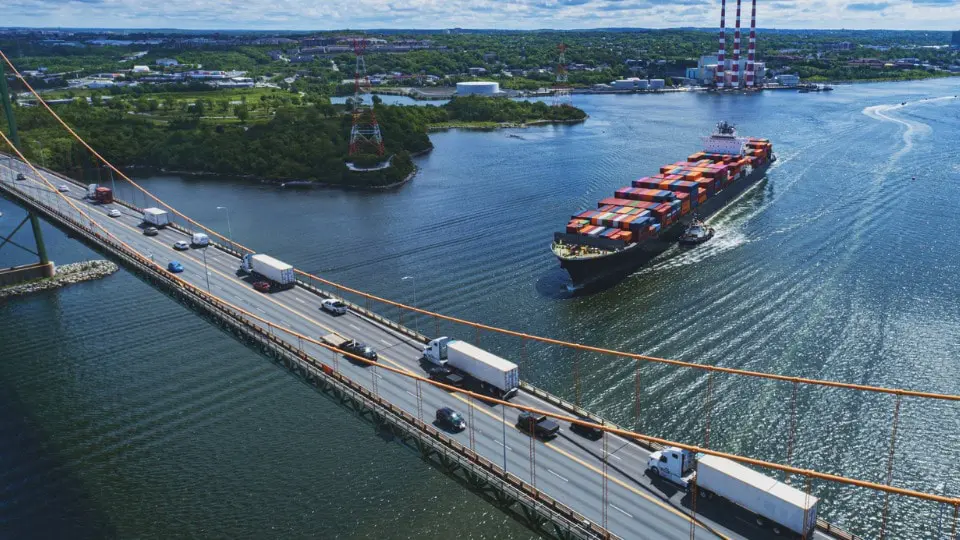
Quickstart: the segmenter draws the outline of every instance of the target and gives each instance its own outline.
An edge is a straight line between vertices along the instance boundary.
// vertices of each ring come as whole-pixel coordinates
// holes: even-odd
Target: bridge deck
[[[210,293],[271,321],[303,334],[316,337],[332,332],[365,342],[379,351],[380,362],[421,375],[425,373],[420,361],[420,342],[352,311],[342,316],[332,316],[319,310],[320,296],[302,287],[266,294],[253,290],[249,278],[237,276],[238,258],[218,249],[176,251],[171,247],[177,240],[190,240],[185,234],[172,228],[162,229],[157,237],[143,236],[140,213],[116,204],[109,206],[121,210],[121,218],[109,218],[104,207],[83,200],[83,188],[72,182],[69,197],[115,236],[163,265],[172,260],[183,262],[184,272],[179,276],[203,290],[207,285],[202,251],[206,252]],[[690,539],[689,496],[668,484],[653,481],[643,472],[649,452],[641,446],[612,435],[609,440],[607,529],[623,538]],[[602,523],[602,442],[589,440],[572,433],[565,424],[559,436],[550,442],[535,441],[535,487],[597,523]],[[515,428],[516,413],[497,406],[467,402],[466,398],[425,384],[421,386],[423,420],[429,421],[439,407],[450,406],[469,419],[468,408],[473,407],[472,420],[476,452],[506,469],[527,482],[531,481],[530,438]],[[375,387],[380,396],[413,415],[418,415],[417,387],[415,381],[387,371],[353,363],[313,344],[303,343],[305,353],[334,365],[347,377],[371,390]],[[729,506],[703,500],[697,501],[698,537],[775,538],[770,530],[761,528]],[[57,195],[27,172],[27,181],[14,181],[14,173],[5,161],[0,162],[0,179],[5,187],[38,202],[57,208]],[[523,390],[512,402],[564,414],[569,413]],[[451,436],[469,448],[469,430]],[[54,186],[67,182],[61,177],[47,173]],[[59,208],[65,213],[76,213],[60,201]],[[296,338],[279,334],[281,338],[295,343]]]

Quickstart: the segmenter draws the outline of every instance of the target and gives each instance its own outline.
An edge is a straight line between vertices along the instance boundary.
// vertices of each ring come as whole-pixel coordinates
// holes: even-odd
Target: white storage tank
[[[456,93],[459,95],[485,95],[492,96],[500,93],[499,82],[481,81],[472,81],[470,82],[458,82],[456,86]]]
[[[665,79],[649,79],[649,89],[661,89],[665,88]]]
[[[620,90],[634,90],[638,88],[639,78],[634,77],[625,79],[612,81],[610,85],[613,89]]]

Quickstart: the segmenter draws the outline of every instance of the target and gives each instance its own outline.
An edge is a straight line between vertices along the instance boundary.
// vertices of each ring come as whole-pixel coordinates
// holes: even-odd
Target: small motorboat
[[[695,246],[706,242],[714,236],[715,230],[709,227],[699,219],[694,219],[684,232],[679,239],[680,246]]]

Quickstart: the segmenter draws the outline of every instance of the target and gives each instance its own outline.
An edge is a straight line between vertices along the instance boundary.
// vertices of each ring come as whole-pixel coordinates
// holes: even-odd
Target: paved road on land
[[[333,365],[345,375],[412,414],[419,415],[417,395],[420,391],[423,419],[432,420],[437,409],[446,405],[462,413],[469,424],[467,431],[451,435],[468,447],[472,429],[475,451],[523,479],[597,523],[603,523],[603,442],[580,437],[563,424],[560,435],[550,442],[534,441],[531,467],[531,438],[514,426],[517,412],[476,402],[426,384],[421,384],[395,373],[350,361],[311,343],[302,344],[306,353]],[[215,248],[175,251],[172,246],[178,240],[191,240],[184,234],[170,228],[162,229],[157,237],[144,236],[141,229],[142,215],[119,205],[98,206],[83,199],[84,189],[70,182],[68,196],[89,215],[124,242],[164,266],[175,259],[184,265],[183,279],[212,294],[265,319],[305,335],[316,337],[332,332],[367,343],[379,352],[379,362],[421,375],[426,375],[420,360],[422,345],[352,311],[337,317],[320,310],[320,297],[301,287],[266,294],[255,291],[247,277],[237,275],[240,260]],[[658,539],[689,539],[691,526],[687,494],[667,483],[651,480],[644,472],[649,453],[642,448],[617,436],[608,436],[607,528],[623,538]],[[769,530],[757,527],[748,517],[726,505],[699,500],[696,537],[775,538]],[[7,159],[0,160],[0,180],[36,200],[72,213],[72,209],[25,168],[26,181],[17,181]],[[511,402],[565,414],[569,414],[521,390]],[[68,183],[48,172],[49,181],[56,187]],[[111,218],[106,215],[109,209],[121,210],[121,218]],[[284,337],[296,345],[294,336]]]

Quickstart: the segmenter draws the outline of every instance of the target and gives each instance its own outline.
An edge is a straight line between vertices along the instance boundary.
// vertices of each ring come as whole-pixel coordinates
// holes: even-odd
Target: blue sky
[[[508,29],[626,27],[656,28],[686,26],[715,26],[719,17],[719,0],[358,0],[333,2],[329,0],[170,0],[154,1],[132,0],[0,0],[1,26],[14,26],[221,29],[261,29],[312,30],[354,28],[447,28],[452,27]],[[960,0],[758,0],[758,26],[772,28],[814,28],[960,30]],[[728,14],[732,18],[734,0],[728,0]],[[749,7],[745,7],[744,15],[749,18]]]

